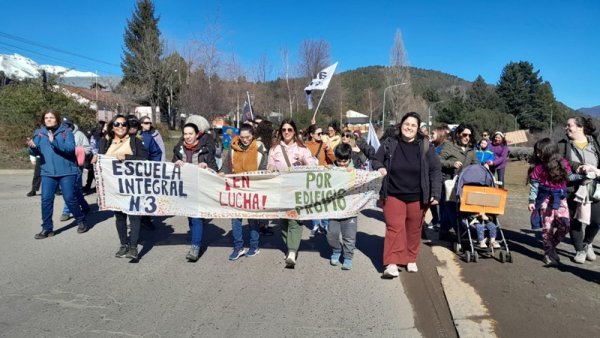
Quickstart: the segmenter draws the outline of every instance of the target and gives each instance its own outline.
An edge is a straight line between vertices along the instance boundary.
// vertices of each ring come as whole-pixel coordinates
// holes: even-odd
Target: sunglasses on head
[[[128,126],[127,122],[113,122],[113,127],[126,127]]]
[[[294,129],[292,128],[282,128],[281,131],[284,132],[294,132]]]

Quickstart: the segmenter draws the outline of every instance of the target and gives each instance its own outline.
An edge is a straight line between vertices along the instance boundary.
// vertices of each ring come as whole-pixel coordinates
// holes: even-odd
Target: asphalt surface
[[[13,337],[233,337],[241,336],[282,337],[337,337],[360,336],[393,337],[443,336],[455,336],[438,277],[422,264],[420,274],[401,273],[403,280],[381,280],[384,225],[375,213],[360,216],[353,270],[347,271],[328,265],[329,250],[324,237],[309,238],[306,228],[295,270],[285,269],[283,244],[279,235],[261,238],[261,250],[258,256],[231,262],[226,259],[231,251],[230,224],[228,220],[215,220],[205,226],[203,240],[204,251],[198,263],[187,263],[185,258],[189,245],[187,221],[184,217],[165,217],[157,220],[157,231],[143,231],[140,246],[141,259],[137,262],[113,257],[119,245],[111,212],[95,212],[87,216],[92,229],[84,234],[77,234],[74,222],[58,222],[63,204],[61,197],[56,198],[54,216],[56,237],[35,241],[32,236],[40,230],[40,197],[24,197],[30,186],[31,173],[5,172],[0,177],[0,249],[0,336]],[[434,264],[433,256],[425,250],[419,263]],[[429,287],[420,283],[422,279],[431,280]],[[95,194],[86,198],[95,205]]]

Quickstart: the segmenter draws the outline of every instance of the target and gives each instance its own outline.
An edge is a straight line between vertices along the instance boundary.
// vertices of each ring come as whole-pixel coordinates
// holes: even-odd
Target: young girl
[[[475,152],[477,158],[480,163],[480,164],[485,165],[489,168],[489,166],[493,165],[493,163],[495,159],[494,153],[490,150],[488,146],[489,144],[487,139],[484,138],[479,141],[478,146],[478,150],[477,148]]]
[[[544,255],[543,262],[548,265],[557,265],[560,261],[556,248],[569,230],[570,224],[569,212],[566,199],[567,195],[566,185],[568,180],[575,180],[577,175],[571,173],[571,168],[567,161],[559,154],[558,146],[547,137],[538,141],[534,146],[534,166],[529,175],[530,187],[528,210],[539,212],[542,222],[542,227]]]

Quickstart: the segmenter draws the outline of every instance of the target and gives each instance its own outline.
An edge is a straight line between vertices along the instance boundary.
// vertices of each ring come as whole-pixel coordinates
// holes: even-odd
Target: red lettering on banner
[[[241,188],[241,189],[250,187],[250,178],[247,176],[242,176],[240,177],[233,177],[233,187],[238,189]]]
[[[220,206],[229,207],[246,210],[255,210],[266,209],[267,195],[262,195],[255,193],[229,192],[219,192],[219,202]]]

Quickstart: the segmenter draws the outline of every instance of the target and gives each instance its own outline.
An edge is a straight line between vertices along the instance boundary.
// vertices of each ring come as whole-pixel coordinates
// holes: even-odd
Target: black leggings
[[[586,226],[584,231],[582,223],[573,218],[574,216],[577,204],[571,200],[569,201],[569,208],[571,217],[570,230],[570,235],[576,251],[583,251],[585,245],[593,242],[600,229],[600,202],[591,203],[591,213],[590,224]]]

